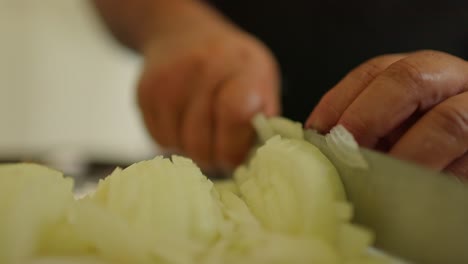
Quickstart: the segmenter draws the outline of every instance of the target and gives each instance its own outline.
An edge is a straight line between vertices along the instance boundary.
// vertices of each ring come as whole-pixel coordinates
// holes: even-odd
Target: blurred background
[[[85,0],[0,0],[0,161],[39,161],[73,175],[87,175],[108,170],[118,165],[124,166],[143,159],[149,158],[158,153],[158,149],[148,136],[139,115],[135,94],[135,90],[141,59],[115,42],[106,30],[89,2]]]

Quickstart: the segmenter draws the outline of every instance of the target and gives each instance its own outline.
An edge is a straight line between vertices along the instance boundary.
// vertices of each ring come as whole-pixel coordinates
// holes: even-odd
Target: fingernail
[[[320,119],[314,118],[309,118],[306,122],[306,123],[305,127],[309,129],[313,129],[319,131],[319,132],[323,132],[324,128],[323,124]]]

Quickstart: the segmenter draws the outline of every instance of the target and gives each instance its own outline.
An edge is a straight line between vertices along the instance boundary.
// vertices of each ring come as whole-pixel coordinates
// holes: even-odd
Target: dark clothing
[[[378,55],[426,49],[444,51],[468,60],[468,0],[444,0],[440,1],[422,0],[357,0],[351,1],[325,0],[319,1],[305,0],[211,0],[212,4],[241,27],[259,38],[270,47],[280,64],[283,78],[283,112],[285,116],[303,122],[322,95],[341,79],[347,72],[368,59]]]

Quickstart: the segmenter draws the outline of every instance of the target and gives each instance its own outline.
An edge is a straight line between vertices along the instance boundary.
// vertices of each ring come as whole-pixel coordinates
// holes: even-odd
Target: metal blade
[[[324,136],[318,134],[312,131],[305,131],[305,138],[319,148],[332,162],[337,168],[345,188],[349,200],[353,203],[355,210],[355,222],[368,227],[375,231],[377,247],[404,259],[418,263],[468,263],[468,184],[459,180],[455,177],[423,168],[410,163],[398,160],[377,152],[365,149],[359,149],[369,165],[368,169],[356,168],[347,164],[329,148]]]

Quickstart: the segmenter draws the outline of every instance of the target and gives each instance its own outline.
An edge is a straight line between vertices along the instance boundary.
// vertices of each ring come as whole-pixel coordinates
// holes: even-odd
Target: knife
[[[416,263],[468,263],[468,184],[451,175],[441,173],[424,168],[411,163],[399,160],[378,152],[345,144],[329,135],[324,136],[307,129],[304,133],[305,139],[320,149],[337,168],[344,186],[349,201],[353,203],[355,211],[355,222],[370,228],[376,233],[376,247],[401,258]]]

